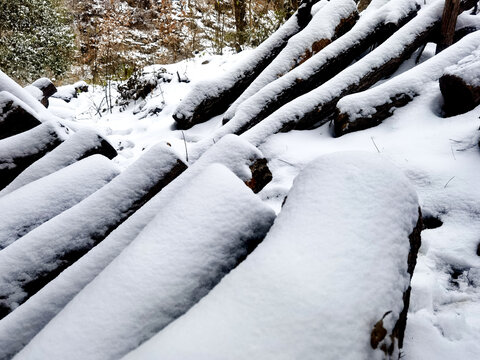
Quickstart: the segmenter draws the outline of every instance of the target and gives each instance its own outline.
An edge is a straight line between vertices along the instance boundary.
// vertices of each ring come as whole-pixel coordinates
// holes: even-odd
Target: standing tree
[[[69,18],[62,7],[60,0],[0,0],[0,68],[21,83],[30,82],[41,76],[57,77],[66,72],[70,67],[74,48],[72,31]]]

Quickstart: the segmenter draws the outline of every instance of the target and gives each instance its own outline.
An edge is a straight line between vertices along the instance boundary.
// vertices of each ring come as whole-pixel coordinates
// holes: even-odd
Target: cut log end
[[[470,111],[480,104],[480,86],[470,85],[466,83],[463,79],[455,75],[446,74],[439,79],[440,87],[444,100],[444,107],[443,109],[446,116],[455,116]]]
[[[29,130],[41,124],[40,120],[20,106],[16,104],[12,101],[8,101],[0,110],[0,140]]]
[[[267,160],[263,158],[264,159],[257,159],[250,167],[251,173],[252,171],[252,176],[250,180],[245,183],[250,188],[251,188],[254,193],[260,192],[272,179],[272,174],[267,164]]]

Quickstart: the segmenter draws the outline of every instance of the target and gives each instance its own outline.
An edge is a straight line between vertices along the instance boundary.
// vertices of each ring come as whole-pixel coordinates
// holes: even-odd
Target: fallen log
[[[354,153],[349,152],[324,156],[307,165],[295,180],[286,202],[265,239],[249,257],[230,273],[200,302],[181,318],[124,358],[130,360],[209,358],[210,353],[221,359],[318,359],[361,359],[398,359],[408,307],[410,281],[420,244],[421,219],[419,215],[418,198],[407,178],[378,154]]]
[[[471,110],[480,104],[480,48],[477,48],[476,51],[471,52],[471,55],[465,53],[465,58],[456,64],[447,68],[439,80],[440,88],[444,101],[444,105],[443,109],[446,116],[453,116],[461,114]],[[475,33],[469,36],[477,34]],[[442,53],[446,51],[445,49]]]
[[[36,97],[41,103],[43,105],[48,109],[49,103],[48,98],[58,91],[57,90],[54,84],[47,78],[40,78],[34,82],[30,85],[26,86],[24,89],[29,92],[32,96]]]
[[[393,114],[396,109],[407,104],[415,97],[421,94],[427,83],[436,81],[443,78],[444,69],[455,64],[471,54],[480,54],[480,32],[476,32],[467,36],[455,44],[421,64],[404,73],[373,88],[343,97],[338,103],[334,123],[335,136],[340,136],[352,132],[369,128],[377,125]],[[461,102],[468,102],[467,97],[454,86],[448,84],[448,80],[444,87],[444,92],[450,92],[450,102],[446,105],[461,106]],[[461,70],[468,76],[474,75],[473,69]],[[480,90],[477,97],[480,102]]]
[[[182,129],[188,129],[196,124],[204,122],[215,116],[224,112],[228,107],[250,84],[280,52],[286,45],[289,38],[290,38],[301,30],[308,24],[312,17],[311,12],[312,6],[319,0],[303,0],[295,15],[294,15],[271,36],[252,52],[252,54],[243,62],[226,74],[214,80],[209,81],[205,81],[194,86],[190,93],[183,100],[174,113],[173,117],[176,122],[178,127]]]
[[[101,188],[119,174],[119,170],[113,163],[103,156],[95,155],[71,165],[39,180],[31,183],[6,196],[0,197],[0,211],[2,218],[0,225],[0,251],[31,231],[64,211],[69,209]]]
[[[243,135],[251,143],[257,145],[263,141],[272,134],[293,129],[306,129],[325,124],[335,112],[337,102],[344,96],[367,89],[378,81],[392,74],[404,60],[408,59],[413,53],[418,48],[435,32],[439,30],[443,8],[443,1],[439,0],[423,8],[416,17],[401,28],[378,47],[360,60],[353,64],[333,78],[309,93],[292,101],[281,108]],[[406,100],[402,98],[396,100],[401,103]]]
[[[34,111],[29,106],[13,95],[3,90],[0,94],[0,140],[23,132],[31,129],[41,124],[41,122],[37,117]]]
[[[320,51],[326,46],[350,30],[354,25],[358,18],[358,14],[355,2],[352,0],[340,0],[333,2],[328,2],[315,14],[307,26],[301,31],[290,39],[285,47],[271,63],[266,68],[235,101],[228,109],[223,118],[224,124],[230,120],[235,115],[235,111],[241,103],[256,93],[265,86],[274,81],[307,60]]]
[[[220,140],[197,161],[118,227],[99,244],[44,287],[26,302],[17,308],[0,322],[0,360],[6,360],[11,358],[19,351],[92,280],[118,256],[163,209],[169,208],[169,203],[182,193],[189,183],[212,164],[221,164],[227,167],[244,182],[254,182],[258,185],[263,177],[257,178],[251,173],[249,168],[258,161],[264,158],[263,154],[252,145],[236,136],[228,135]],[[23,325],[28,322],[28,326]]]
[[[125,250],[96,278],[70,302],[68,306],[33,339],[16,357],[20,359],[30,358],[31,354],[47,359],[58,359],[62,358],[100,360],[119,359],[185,313],[214,287],[229,272],[234,268],[262,241],[275,219],[275,213],[256,196],[233,174],[223,166],[216,164],[209,167],[185,186],[169,204],[161,209],[155,218]],[[58,346],[49,346],[53,341]]]
[[[56,147],[66,139],[66,128],[62,128],[58,125],[52,122],[47,122],[30,130],[0,141],[0,190],[6,186],[25,169],[39,159]]]
[[[0,252],[0,318],[4,317],[25,301],[105,238],[111,232],[187,168],[186,166],[167,145],[156,145],[112,181],[75,206],[64,212],[30,232]]]
[[[0,192],[0,197],[5,195],[25,185],[70,165],[82,159],[95,154],[100,154],[112,160],[117,154],[116,150],[103,138],[94,131],[89,129],[82,129],[71,136],[64,142],[28,167]]]
[[[417,1],[401,0],[388,3],[362,17],[349,32],[327,46],[307,62],[299,66],[280,78],[266,86],[241,104],[237,109],[234,117],[222,128],[218,130],[215,136],[225,133],[231,133],[240,134],[251,128],[284,105],[305,94],[317,88],[329,80],[333,78],[363,54],[376,46],[382,43],[413,17],[417,14]]]

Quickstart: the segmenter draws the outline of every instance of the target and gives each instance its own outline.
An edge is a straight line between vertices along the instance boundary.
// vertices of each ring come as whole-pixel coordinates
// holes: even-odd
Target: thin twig
[[[185,137],[184,131],[182,131],[182,134],[184,142],[186,155],[186,160],[187,164],[189,162],[189,158],[188,153],[187,145]]]
[[[455,161],[456,159],[453,149],[453,146],[451,146],[451,152],[454,159]]]
[[[379,154],[380,153],[381,153],[375,142],[373,137],[371,137],[371,139],[375,147]]]
[[[444,188],[445,189],[448,185],[455,177],[454,175],[445,185]]]

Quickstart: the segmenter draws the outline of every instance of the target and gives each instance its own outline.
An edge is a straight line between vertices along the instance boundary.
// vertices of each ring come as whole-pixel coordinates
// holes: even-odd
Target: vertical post
[[[436,52],[437,54],[445,49],[453,43],[454,36],[457,19],[460,9],[460,0],[446,0],[444,9],[442,17],[440,40],[437,46]]]

